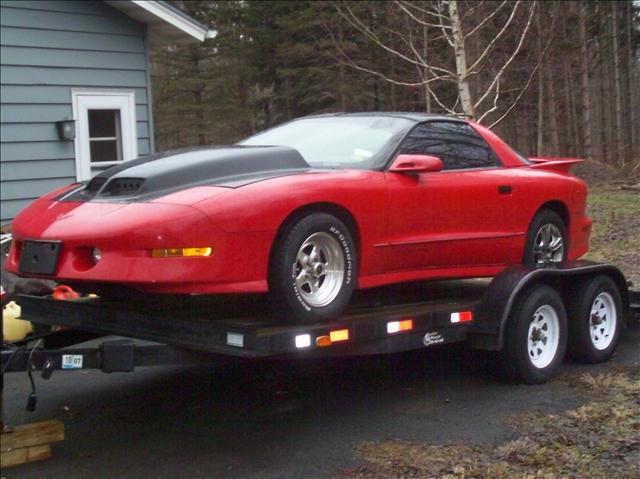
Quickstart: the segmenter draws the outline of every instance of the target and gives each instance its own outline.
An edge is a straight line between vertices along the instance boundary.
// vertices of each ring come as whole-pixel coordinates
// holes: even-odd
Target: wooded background
[[[219,32],[217,37],[199,45],[158,49],[152,55],[154,114],[157,150],[196,145],[231,143],[257,131],[296,117],[320,112],[385,110],[430,112],[467,115],[490,127],[526,156],[570,156],[596,159],[627,171],[638,170],[640,151],[640,8],[639,2],[592,1],[588,2],[449,1],[334,2],[330,1],[175,1],[170,3]]]

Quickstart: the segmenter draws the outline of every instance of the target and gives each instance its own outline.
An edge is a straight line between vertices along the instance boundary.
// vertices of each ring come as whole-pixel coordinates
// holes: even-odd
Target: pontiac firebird
[[[251,136],[235,145],[172,151],[150,155],[108,169],[87,182],[64,187],[39,198],[16,217],[12,227],[14,240],[6,268],[22,276],[50,278],[90,291],[116,285],[149,294],[267,293],[280,312],[301,323],[335,318],[345,309],[355,289],[416,280],[494,276],[510,265],[521,263],[539,265],[575,259],[587,252],[591,221],[585,214],[587,190],[584,182],[568,173],[571,166],[581,160],[556,158],[528,159],[518,154],[488,129],[473,122],[444,116],[413,113],[352,113],[304,117]]]

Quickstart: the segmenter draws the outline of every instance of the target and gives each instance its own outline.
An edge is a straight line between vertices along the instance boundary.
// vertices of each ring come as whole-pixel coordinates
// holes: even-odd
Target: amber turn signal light
[[[154,249],[151,252],[152,257],[156,258],[177,257],[207,257],[211,255],[214,249],[210,247],[192,247],[190,248],[176,248]]]

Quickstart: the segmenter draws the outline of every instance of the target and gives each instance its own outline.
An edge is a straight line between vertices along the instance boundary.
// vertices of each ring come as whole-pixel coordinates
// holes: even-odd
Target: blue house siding
[[[72,88],[120,89],[133,90],[135,94],[138,155],[145,155],[153,151],[151,112],[146,37],[146,27],[115,9],[101,2],[86,1],[14,1],[3,0],[0,4],[0,152],[1,189],[0,216],[1,225],[9,222],[17,212],[34,199],[59,186],[75,181],[76,175],[74,143],[59,141],[54,122],[73,117],[71,92]]]

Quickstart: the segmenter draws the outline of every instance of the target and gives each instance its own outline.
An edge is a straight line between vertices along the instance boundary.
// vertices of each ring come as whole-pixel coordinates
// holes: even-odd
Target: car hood
[[[128,162],[106,170],[76,189],[59,197],[57,201],[131,202],[148,201],[180,191],[200,186],[213,186],[234,188],[264,179],[310,171],[310,167],[298,152],[294,149],[276,146],[228,146],[178,150],[151,155]]]

